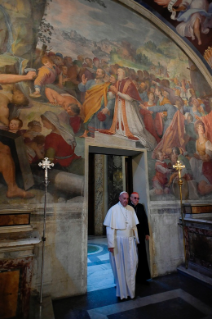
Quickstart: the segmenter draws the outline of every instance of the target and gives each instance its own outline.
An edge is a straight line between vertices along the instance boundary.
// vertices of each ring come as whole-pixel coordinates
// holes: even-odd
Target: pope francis
[[[139,224],[137,217],[133,208],[128,205],[129,196],[127,192],[120,192],[119,198],[119,202],[115,205],[110,208],[105,218],[104,223],[106,227],[108,243],[108,249],[110,252],[110,260],[115,280],[116,286],[116,296],[122,299],[128,298],[128,295],[132,300],[135,296],[135,280],[138,261],[137,250],[136,244],[140,243],[139,242],[136,224]]]

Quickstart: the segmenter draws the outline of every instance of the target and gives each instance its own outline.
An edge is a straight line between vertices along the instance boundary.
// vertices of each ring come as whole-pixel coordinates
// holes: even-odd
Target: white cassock
[[[110,260],[115,280],[116,286],[116,296],[122,299],[127,297],[134,298],[135,296],[135,283],[136,273],[138,262],[137,248],[136,243],[139,243],[138,235],[136,226],[139,222],[135,213],[134,209],[128,205],[125,208],[120,202],[112,207],[111,207],[106,216],[104,221],[104,225],[107,226],[107,230],[108,248],[114,248],[114,254],[110,253]]]

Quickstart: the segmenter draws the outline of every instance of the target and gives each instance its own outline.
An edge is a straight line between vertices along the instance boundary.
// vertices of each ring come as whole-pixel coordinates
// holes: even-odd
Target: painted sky
[[[47,19],[55,28],[68,31],[75,30],[80,34],[90,40],[99,41],[106,38],[111,41],[115,41],[119,42],[122,40],[130,41],[134,46],[138,47],[151,39],[154,33],[158,33],[156,37],[154,37],[154,42],[158,45],[167,38],[163,33],[158,31],[152,24],[138,14],[131,12],[122,5],[110,0],[103,0],[107,8],[105,8],[94,2],[90,2],[86,0],[53,0],[47,8]]]

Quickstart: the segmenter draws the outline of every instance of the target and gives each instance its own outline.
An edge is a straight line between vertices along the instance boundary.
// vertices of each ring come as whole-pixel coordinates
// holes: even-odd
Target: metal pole
[[[45,235],[46,229],[46,201],[47,191],[47,187],[49,183],[48,178],[48,169],[52,169],[50,168],[54,166],[54,164],[50,162],[46,156],[43,161],[38,164],[38,166],[43,168],[44,170],[45,168],[45,176],[44,183],[45,187],[44,204],[44,212],[43,227],[42,246],[42,255],[41,272],[41,276],[40,295],[40,304],[42,304],[42,299],[43,281],[44,264],[45,250],[45,243],[46,239]]]
[[[185,228],[184,217],[182,201],[182,189],[183,181],[181,177],[181,170],[186,167],[180,163],[182,162],[179,161],[178,160],[176,165],[173,165],[173,169],[174,167],[178,172],[178,183],[180,192],[180,196],[181,214],[182,221],[183,237],[184,255],[185,260],[185,264],[186,270],[188,266],[187,263],[187,258],[185,242]]]
[[[185,264],[186,270],[187,268],[187,256],[186,252],[185,239],[185,229],[184,216],[182,202],[182,188],[183,182],[181,178],[180,178],[178,182],[180,190],[180,194],[181,208],[181,216],[182,220],[183,236],[183,242],[184,250]]]

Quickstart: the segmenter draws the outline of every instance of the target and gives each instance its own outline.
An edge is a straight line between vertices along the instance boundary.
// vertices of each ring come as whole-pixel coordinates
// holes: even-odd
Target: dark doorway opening
[[[119,193],[125,189],[130,194],[133,190],[133,181],[132,160],[132,156],[126,156],[110,154],[106,154],[105,159],[104,176],[106,188],[103,195],[104,196],[105,206],[108,209],[114,205],[118,202]],[[88,192],[88,235],[96,235],[95,232],[95,191],[96,187],[95,182],[95,168],[96,170],[95,161],[95,153],[89,153],[89,157]],[[102,235],[106,234],[104,226]],[[104,211],[105,215],[106,215],[107,211]]]

